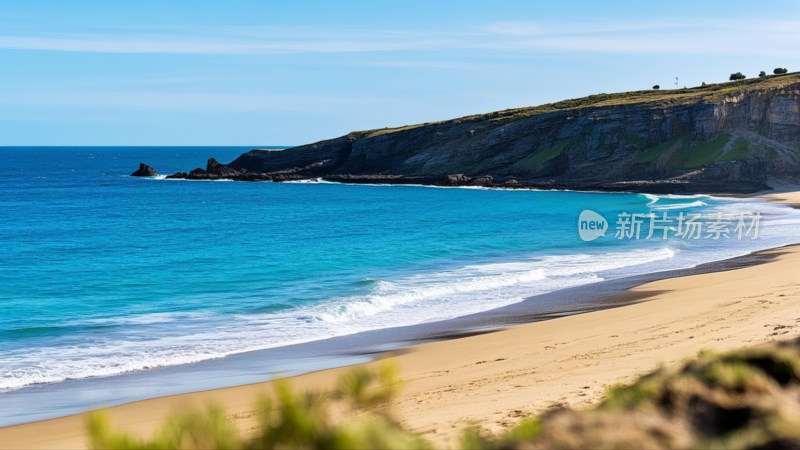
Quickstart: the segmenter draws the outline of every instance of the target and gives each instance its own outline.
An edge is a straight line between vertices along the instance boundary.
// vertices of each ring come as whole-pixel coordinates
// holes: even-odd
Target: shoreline
[[[381,355],[393,352],[402,352],[419,345],[500,331],[511,327],[628,305],[647,300],[652,294],[632,293],[631,288],[659,280],[732,270],[762,264],[773,259],[769,254],[772,248],[682,269],[671,269],[610,279],[531,296],[517,303],[443,320],[396,327],[370,330],[307,342],[245,352],[201,361],[98,377],[74,379],[31,385],[0,394],[0,417],[6,410],[13,420],[1,419],[0,428],[27,424],[70,416],[91,410],[165,397],[259,383],[373,361]]]
[[[613,194],[641,194],[664,195],[733,197],[756,197],[767,191],[763,189],[768,185],[760,184],[739,189],[723,190],[708,190],[690,186],[685,183],[648,181],[633,181],[616,184],[561,184],[552,182],[532,183],[495,183],[482,181],[483,177],[466,177],[467,181],[451,181],[450,176],[442,177],[367,176],[342,175],[322,176],[303,176],[293,177],[282,174],[244,174],[240,176],[210,176],[206,174],[199,176],[192,176],[183,171],[174,174],[138,175],[131,174],[122,176],[162,181],[191,181],[208,182],[212,181],[285,183],[290,184],[335,184],[359,186],[402,186],[413,187],[523,191],[548,191]]]
[[[561,308],[548,314],[524,315],[524,304],[530,300],[498,309],[437,323],[414,326],[429,329],[415,338],[389,342],[395,348],[386,348],[387,342],[372,343],[373,351],[359,356],[371,355],[394,350],[392,358],[398,361],[408,385],[398,402],[402,421],[412,429],[426,433],[437,442],[452,442],[452,433],[465,426],[470,417],[487,419],[500,429],[516,421],[516,416],[543,411],[544,400],[539,399],[527,408],[512,403],[517,394],[511,393],[484,394],[489,404],[508,402],[510,406],[488,414],[454,414],[449,404],[435,406],[423,398],[421,404],[426,406],[415,409],[409,398],[425,397],[433,392],[441,398],[451,391],[430,383],[430,377],[452,386],[459,384],[449,368],[446,376],[437,373],[454,358],[476,359],[481,352],[518,354],[522,350],[510,337],[522,338],[529,331],[547,336],[546,329],[552,333],[542,351],[555,350],[572,342],[564,335],[584,332],[587,327],[575,327],[569,322],[588,323],[596,328],[597,322],[612,319],[604,326],[613,328],[632,308],[657,309],[665,298],[680,297],[681,285],[695,287],[704,284],[693,281],[720,277],[731,278],[731,272],[754,271],[761,273],[766,266],[786,266],[786,260],[800,261],[800,245],[755,252],[749,255],[702,265],[691,269],[663,272],[609,281],[555,292],[561,301],[581,291],[593,291],[592,300],[565,305],[554,300]],[[160,397],[132,402],[110,408],[115,422],[132,431],[149,432],[175,404],[187,402],[199,404],[215,397],[236,418],[237,424],[247,428],[250,408],[255,400],[256,392],[268,390],[271,381]],[[72,448],[84,445],[82,441],[84,413],[60,418],[0,428],[0,448],[29,447]],[[315,371],[291,378],[299,389],[324,388],[331,385],[348,364],[364,362],[356,358],[342,367]],[[609,383],[594,386],[585,381],[588,387],[565,396],[544,396],[552,403],[582,404],[597,401]],[[491,365],[504,366],[509,359],[523,365],[531,362],[509,356],[474,362],[476,372],[492,372]],[[765,200],[797,205],[800,196],[781,192],[761,195]],[[342,336],[353,341],[369,341],[369,331],[358,335]],[[632,373],[618,374],[615,382],[633,377]],[[765,338],[755,335],[744,343],[761,342]],[[467,410],[473,405],[468,394],[466,404],[456,403]],[[636,366],[636,373],[654,368]],[[585,309],[571,310],[563,307],[577,305]],[[663,359],[669,363],[675,362],[673,355]],[[448,324],[449,328],[442,331],[441,324]],[[214,361],[229,362],[229,357]],[[414,344],[401,352],[395,350]],[[499,413],[512,413],[508,418]],[[593,376],[581,371],[588,379]],[[465,365],[457,368],[463,373]],[[517,321],[508,320],[517,315]],[[682,353],[680,358],[691,355]]]

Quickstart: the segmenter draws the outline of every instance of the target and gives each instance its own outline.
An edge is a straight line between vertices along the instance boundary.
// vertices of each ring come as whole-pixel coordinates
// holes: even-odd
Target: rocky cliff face
[[[190,178],[231,178],[245,180],[271,179],[276,181],[321,177],[336,181],[539,187],[667,192],[748,192],[763,189],[768,177],[800,179],[800,75],[791,75],[683,90],[602,95],[533,108],[516,109],[429,124],[352,133],[345,136],[280,151],[252,150],[226,165],[210,161],[206,171],[176,176]]]

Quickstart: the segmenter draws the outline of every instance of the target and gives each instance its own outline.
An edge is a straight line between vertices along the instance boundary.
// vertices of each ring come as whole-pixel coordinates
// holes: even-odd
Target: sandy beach
[[[800,245],[763,252],[773,258],[767,263],[739,269],[656,281],[631,289],[643,301],[625,306],[513,327],[502,331],[416,346],[401,354],[386,356],[400,366],[406,385],[396,404],[396,413],[408,428],[423,433],[436,444],[453,445],[464,426],[479,421],[491,432],[499,432],[527,416],[564,404],[579,408],[600,401],[608,386],[628,381],[661,365],[673,365],[703,349],[724,350],[781,339],[796,334],[800,323],[800,280],[796,275],[800,262]],[[134,402],[109,409],[112,420],[121,427],[134,432],[150,433],[170,411],[213,401],[225,406],[231,418],[243,429],[254,428],[253,403],[259,394],[271,391],[270,382]],[[0,448],[85,448],[85,414],[0,429]],[[291,382],[297,389],[324,389],[331,386],[346,367],[294,377]],[[778,192],[762,196],[769,201],[800,205],[800,192]]]

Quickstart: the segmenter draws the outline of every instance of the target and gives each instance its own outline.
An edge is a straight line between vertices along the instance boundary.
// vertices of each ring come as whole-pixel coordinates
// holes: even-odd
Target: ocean
[[[171,180],[128,176],[142,161],[167,174],[203,166],[210,155],[226,163],[250,148],[236,147],[0,147],[0,243],[0,396],[28,387],[46,385],[55,392],[61,382],[145,371],[373,330],[445,320],[513,304],[535,295],[628,276],[694,266],[800,241],[800,214],[794,209],[753,199],[633,194],[335,184],[322,182],[288,183]],[[644,227],[639,239],[614,237],[614,226],[623,213],[667,215],[746,215],[750,226],[757,212],[759,229],[738,240],[732,221],[727,238],[649,238]],[[608,233],[590,242],[579,237],[579,215],[586,209],[608,220]],[[14,422],[13,412],[3,411],[2,423]]]

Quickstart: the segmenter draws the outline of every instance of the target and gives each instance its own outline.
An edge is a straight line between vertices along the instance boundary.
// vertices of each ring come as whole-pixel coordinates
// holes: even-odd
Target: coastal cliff
[[[205,179],[266,180],[279,181],[320,178],[332,181],[366,183],[404,183],[610,190],[664,193],[698,192],[717,193],[753,192],[764,189],[769,178],[800,179],[800,74],[784,75],[684,89],[603,94],[534,107],[513,109],[432,123],[349,133],[345,136],[282,150],[251,150],[226,165],[210,159],[206,168],[170,175],[174,178]]]

